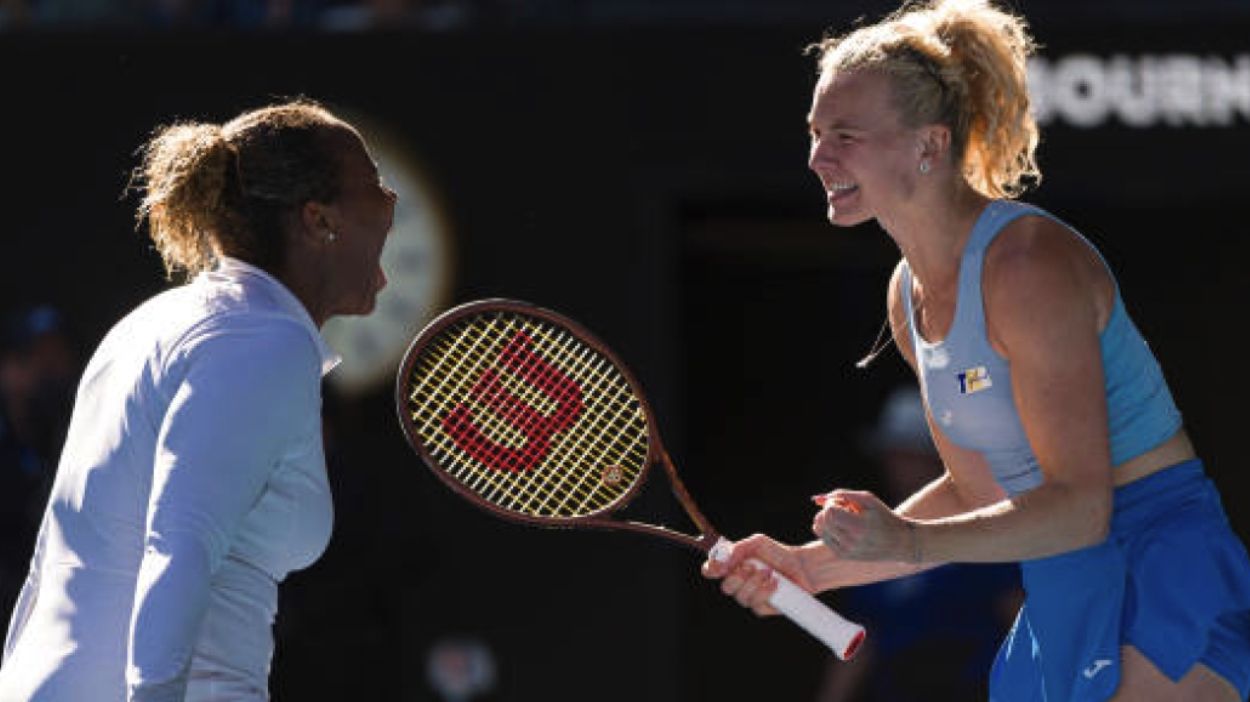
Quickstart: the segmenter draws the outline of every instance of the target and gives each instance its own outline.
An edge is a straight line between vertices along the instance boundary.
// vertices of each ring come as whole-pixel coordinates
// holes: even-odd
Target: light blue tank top
[[[1008,361],[993,349],[987,339],[981,281],[985,250],[1001,230],[1017,217],[1033,214],[1052,218],[1093,248],[1081,235],[1042,209],[1021,203],[1003,200],[990,202],[978,219],[962,254],[955,315],[945,340],[930,344],[916,330],[912,300],[912,275],[905,259],[901,268],[902,295],[924,396],[936,424],[954,444],[983,454],[997,482],[1011,496],[1030,490],[1043,483],[1043,475],[1029,444],[1015,406]],[[1178,432],[1182,421],[1155,357],[1126,312],[1117,284],[1113,311],[1100,338],[1108,410],[1111,462],[1114,467],[1155,447]]]

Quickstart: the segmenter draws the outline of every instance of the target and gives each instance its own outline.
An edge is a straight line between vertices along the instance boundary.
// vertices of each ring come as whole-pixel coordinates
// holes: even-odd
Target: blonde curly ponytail
[[[143,149],[140,177],[144,183],[144,196],[138,210],[138,218],[148,220],[151,237],[164,262],[169,276],[180,270],[192,275],[208,267],[215,256],[212,233],[216,228],[228,174],[235,156],[219,125],[198,123],[183,123],[160,128]]]
[[[894,92],[904,122],[910,126],[942,123],[951,129],[953,157],[971,187],[991,198],[1014,197],[1042,179],[1035,157],[1039,136],[1027,90],[1027,60],[1036,48],[1023,18],[998,9],[987,0],[932,0],[906,5],[878,24],[861,28],[844,36],[826,38],[815,46],[821,72],[862,69],[882,70],[894,80]]]

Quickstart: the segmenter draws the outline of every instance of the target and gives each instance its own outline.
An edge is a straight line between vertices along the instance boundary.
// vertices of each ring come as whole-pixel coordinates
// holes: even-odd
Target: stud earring
[[[334,232],[328,232],[326,238],[326,242],[332,243],[337,240],[337,234]]]
[[[919,166],[919,171],[922,175],[928,173],[930,169],[930,164],[928,160],[922,160]]]

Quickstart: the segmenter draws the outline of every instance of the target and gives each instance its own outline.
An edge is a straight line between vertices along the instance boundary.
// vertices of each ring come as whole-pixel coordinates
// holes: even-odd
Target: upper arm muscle
[[[1099,334],[1106,305],[1099,286],[1106,282],[1106,270],[1089,266],[1093,251],[1060,225],[1048,219],[1027,218],[1008,225],[1019,229],[999,238],[987,254],[983,283],[987,328],[992,341],[1009,360],[1015,404],[1028,439],[1048,482],[1103,486],[1110,482],[1107,416]]]

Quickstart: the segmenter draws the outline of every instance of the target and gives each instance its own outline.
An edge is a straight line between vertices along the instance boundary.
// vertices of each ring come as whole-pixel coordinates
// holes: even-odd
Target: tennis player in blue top
[[[818,44],[820,74],[808,120],[811,134],[810,166],[827,192],[829,220],[840,227],[875,219],[902,250],[886,296],[894,342],[919,377],[930,426],[946,472],[892,510],[871,493],[837,489],[819,497],[812,544],[791,547],[759,534],[739,542],[727,564],[708,561],[704,571],[746,607],[768,615],[774,568],[814,592],[904,576],[951,562],[1020,562],[1027,598],[990,674],[991,699],[1000,702],[1084,700],[1245,700],[1250,692],[1250,559],[1227,523],[1218,494],[1204,473],[1156,360],[1126,311],[1116,281],[1097,251],[1072,228],[1048,213],[1012,199],[1040,176],[1033,156],[1038,140],[1026,86],[1026,61],[1034,46],[1022,19],[981,0],[935,0],[905,6],[887,19]],[[758,558],[770,567],[752,567],[747,558]]]

